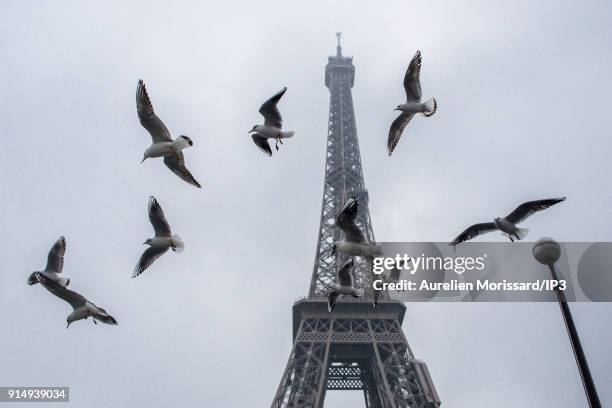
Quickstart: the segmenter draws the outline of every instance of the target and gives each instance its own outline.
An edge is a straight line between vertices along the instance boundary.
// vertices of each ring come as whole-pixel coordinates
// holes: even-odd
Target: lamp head
[[[561,245],[551,238],[541,238],[534,244],[532,249],[532,253],[537,262],[541,264],[550,266],[557,262],[560,257],[561,253]]]

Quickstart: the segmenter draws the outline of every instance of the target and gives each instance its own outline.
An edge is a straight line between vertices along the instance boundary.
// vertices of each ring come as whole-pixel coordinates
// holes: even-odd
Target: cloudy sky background
[[[514,1],[426,2],[283,1],[259,2],[35,2],[5,1],[0,4],[0,82],[0,130],[5,145],[0,150],[1,246],[0,325],[0,386],[71,386],[71,407],[269,406],[291,348],[291,304],[307,290],[314,260],[322,191],[329,96],[324,84],[324,66],[335,49],[334,31],[344,31],[344,53],[355,57],[356,83],[353,93],[366,183],[376,238],[382,241],[448,241],[469,224],[505,214],[524,200],[566,195],[568,201],[529,220],[530,240],[546,235],[564,241],[612,241],[612,198],[609,130],[612,63],[609,2]],[[554,304],[409,304],[403,328],[416,355],[427,362],[445,407],[587,407],[558,307]],[[120,323],[118,327],[94,326],[89,320],[64,329],[70,305],[25,282],[30,271],[43,268],[50,245],[62,234],[69,240],[64,272],[72,278],[71,287],[108,310]],[[179,180],[157,159],[138,164],[151,139],[137,120],[134,96],[138,78],[144,79],[156,111],[174,135],[188,134],[196,144],[185,153],[188,166],[204,187],[200,191]],[[612,304],[572,305],[603,405],[612,405],[612,359],[610,355]],[[386,154],[386,138],[394,107],[404,99],[401,79],[416,49],[423,50],[423,91],[439,100],[439,111],[432,119],[414,119],[391,159]],[[188,248],[181,255],[167,254],[136,280],[129,277],[151,231],[145,207],[150,194],[157,196],[173,229],[185,239]],[[247,132],[260,119],[258,105],[285,85],[289,90],[279,105],[287,127],[297,134],[269,159],[258,151]],[[362,395],[329,392],[326,407],[355,407]]]

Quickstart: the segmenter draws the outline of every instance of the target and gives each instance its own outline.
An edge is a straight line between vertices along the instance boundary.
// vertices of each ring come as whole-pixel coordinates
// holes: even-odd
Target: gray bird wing
[[[414,113],[402,112],[392,123],[389,131],[387,147],[388,147],[388,154],[391,155],[398,143],[400,139],[405,128],[412,119],[414,117]]]
[[[340,296],[340,294],[334,291],[333,291],[328,294],[328,311],[332,311]]]
[[[475,224],[471,226],[465,230],[451,242],[448,244],[451,246],[455,246],[462,242],[473,239],[479,235],[496,230],[495,224],[492,221],[487,223],[483,223]]]
[[[63,269],[65,250],[66,252],[66,242],[65,237],[61,236],[54,244],[49,251],[48,256],[47,264],[45,268],[45,272],[50,272],[61,273]]]
[[[150,100],[143,81],[139,80],[137,88],[136,96],[137,110],[139,119],[141,124],[150,134],[154,143],[163,142],[173,142],[170,133],[163,122],[155,113]]]
[[[268,155],[268,156],[272,156],[272,151],[268,142],[266,138],[258,134],[252,134],[252,138],[257,147],[264,153]]]
[[[376,307],[379,299],[382,292],[382,290],[373,289],[373,302],[375,307]]]
[[[59,298],[63,299],[67,302],[75,309],[83,306],[87,302],[86,298],[78,293],[60,285],[59,283],[39,273],[37,273],[38,280],[41,284],[44,287],[51,293]]]
[[[184,156],[182,152],[180,152],[170,155],[164,157],[164,163],[171,171],[177,175],[182,179],[188,183],[199,188],[201,188],[200,184],[194,177],[186,167],[185,164]]]
[[[401,270],[396,266],[398,265],[394,265],[385,280],[388,282],[392,282],[395,283],[399,282],[399,281],[401,274]]]
[[[149,247],[144,251],[139,260],[133,272],[132,279],[138,276],[145,270],[150,266],[170,248],[167,247]]]
[[[422,94],[420,82],[420,78],[421,64],[422,60],[420,51],[417,51],[410,63],[406,72],[404,79],[404,87],[406,94],[407,102],[418,102],[421,100]]]
[[[117,325],[118,323],[116,319],[103,309],[99,307],[97,308],[100,310],[105,314],[98,314],[94,315],[95,319],[109,325]]]
[[[282,118],[280,113],[276,105],[287,89],[285,86],[284,88],[261,105],[259,112],[264,118],[264,125],[267,126],[279,128],[282,128]]]
[[[151,196],[149,200],[148,206],[149,218],[152,225],[154,229],[156,237],[168,237],[172,235],[170,227],[166,219],[162,209],[155,197]]]
[[[548,208],[560,202],[564,201],[567,197],[560,197],[562,198],[557,198],[538,200],[526,202],[520,205],[505,218],[512,223],[515,224],[525,220],[530,216],[537,212]]]
[[[352,258],[346,262],[338,269],[336,279],[337,284],[341,286],[349,287],[353,287],[354,283],[352,273],[354,262]]]
[[[358,243],[366,241],[364,233],[362,231],[356,223],[356,219],[358,212],[358,203],[355,197],[351,197],[344,205],[336,218],[336,225],[344,232],[346,241],[351,242],[356,242]]]

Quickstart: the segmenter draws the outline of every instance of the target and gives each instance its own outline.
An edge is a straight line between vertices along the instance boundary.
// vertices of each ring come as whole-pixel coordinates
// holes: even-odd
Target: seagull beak
[[[147,244],[147,243],[146,241],[141,244],[145,245]]]
[[[248,133],[251,133],[255,131],[253,128],[252,130],[248,131]]]
[[[139,163],[142,164],[146,159],[146,157],[143,157],[142,161]]]
[[[67,330],[69,328],[70,324],[70,322],[68,322],[66,328]]]
[[[399,108],[394,108],[394,111],[399,111]]]

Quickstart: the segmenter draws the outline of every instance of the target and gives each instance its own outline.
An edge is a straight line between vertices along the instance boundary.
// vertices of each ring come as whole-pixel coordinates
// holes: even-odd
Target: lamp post
[[[577,331],[570,309],[563,291],[556,286],[555,291],[573,351],[590,408],[602,408],[597,392]],[[542,238],[533,245],[532,252],[535,259],[541,264],[548,266],[552,276],[552,279],[558,281],[558,276],[554,266],[561,254],[561,247],[557,242],[549,238]]]

